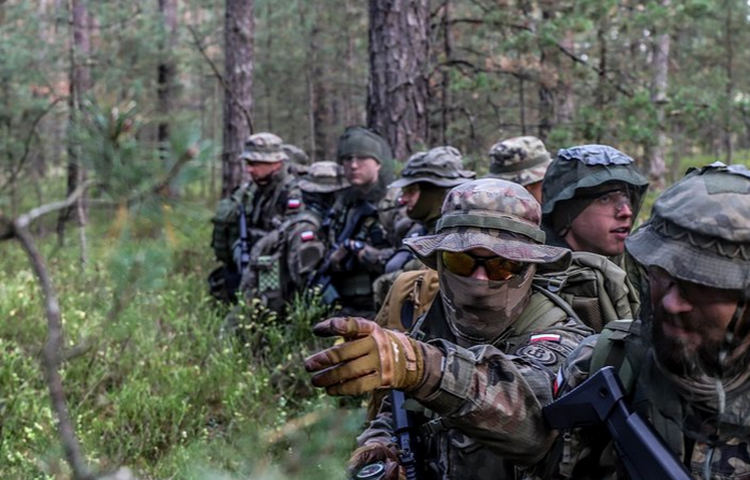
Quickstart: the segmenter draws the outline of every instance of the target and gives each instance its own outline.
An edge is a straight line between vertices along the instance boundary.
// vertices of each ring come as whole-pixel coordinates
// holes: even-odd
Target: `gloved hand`
[[[395,444],[385,445],[381,443],[374,443],[357,448],[353,453],[349,461],[348,468],[349,477],[353,478],[359,470],[367,465],[380,461],[384,463],[385,469],[383,478],[387,480],[405,480],[406,476],[404,470],[399,465]]]
[[[419,386],[424,374],[424,361],[421,348],[415,340],[402,333],[381,328],[377,323],[362,318],[352,317],[334,317],[315,325],[312,332],[321,337],[343,336],[346,341],[312,355],[305,360],[306,371],[316,374],[312,378],[313,386],[325,387],[328,394],[336,396],[359,395],[380,388],[398,389],[408,391]]]
[[[344,265],[350,254],[344,245],[340,245],[331,255],[331,266],[334,271],[340,271],[344,270]]]

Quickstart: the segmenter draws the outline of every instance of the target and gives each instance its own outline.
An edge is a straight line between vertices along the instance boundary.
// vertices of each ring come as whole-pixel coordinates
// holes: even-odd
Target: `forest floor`
[[[70,227],[67,247],[57,248],[57,237],[49,234],[39,241],[60,299],[65,335],[64,388],[83,452],[95,471],[110,471],[126,465],[140,478],[282,478],[328,479],[345,478],[345,464],[364,416],[361,400],[342,404],[310,386],[300,360],[325,344],[310,337],[310,326],[326,313],[319,307],[296,303],[288,321],[282,323],[265,313],[247,315],[243,321],[243,338],[220,336],[220,327],[228,309],[217,304],[207,295],[206,276],[214,266],[210,249],[210,208],[185,202],[168,209],[169,215],[123,219],[121,213],[96,212],[88,229],[89,263],[82,268],[76,232]],[[16,242],[0,242],[0,269],[4,278],[0,285],[0,398],[0,478],[70,478],[55,427],[39,355],[47,333],[40,288],[24,253]]]

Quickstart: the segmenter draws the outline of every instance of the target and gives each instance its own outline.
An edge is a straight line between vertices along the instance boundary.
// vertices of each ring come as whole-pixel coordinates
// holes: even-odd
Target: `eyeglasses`
[[[477,257],[466,252],[459,252],[441,251],[442,264],[451,272],[459,276],[468,277],[480,266],[484,268],[489,280],[496,281],[503,281],[511,279],[520,273],[526,267],[524,263],[511,260],[499,256],[487,257]]]
[[[614,207],[618,214],[626,205],[632,212],[632,203],[630,197],[626,191],[622,190],[613,190],[596,197],[595,202],[597,204],[605,207],[610,206]]]
[[[355,164],[361,165],[369,160],[376,162],[378,161],[373,158],[368,156],[348,155],[341,159],[342,163],[347,164],[352,164],[357,163]]]

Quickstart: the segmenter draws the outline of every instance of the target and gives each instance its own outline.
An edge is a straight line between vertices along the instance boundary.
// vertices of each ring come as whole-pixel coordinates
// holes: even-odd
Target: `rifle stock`
[[[591,426],[604,423],[613,439],[617,451],[630,478],[634,480],[658,479],[677,480],[687,480],[691,478],[682,463],[678,461],[656,431],[635,412],[631,412],[625,400],[624,389],[613,367],[609,366],[603,368],[576,388],[543,409],[544,418],[551,428],[558,429]]]

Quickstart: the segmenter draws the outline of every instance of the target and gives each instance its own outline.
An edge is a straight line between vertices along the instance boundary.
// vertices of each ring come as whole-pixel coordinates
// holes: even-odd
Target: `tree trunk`
[[[451,90],[450,73],[445,67],[442,72],[441,97],[442,104],[441,107],[441,120],[440,143],[447,146],[449,142],[447,134],[451,117],[450,113],[452,108],[451,101]],[[443,46],[445,59],[445,63],[450,63],[453,57],[453,44],[451,30],[451,9],[450,0],[444,0],[443,7]]]
[[[414,151],[425,147],[427,138],[427,105],[428,91],[426,63],[429,56],[429,0],[369,0],[369,21],[370,77],[367,102],[368,124],[386,138],[392,147],[395,158],[404,160]]]
[[[662,190],[665,185],[666,162],[665,158],[666,154],[667,132],[666,117],[665,113],[667,102],[669,55],[670,51],[670,33],[666,31],[657,36],[654,46],[653,57],[653,80],[652,101],[655,106],[658,124],[656,134],[656,145],[652,148],[648,157],[648,173],[652,188]],[[661,6],[666,9],[670,9],[671,0],[661,0]],[[664,30],[669,30],[665,25]]]
[[[84,0],[71,0],[72,21],[71,64],[69,90],[69,124],[67,180],[67,192],[70,196],[86,178],[86,173],[80,162],[79,147],[72,141],[72,130],[75,124],[77,116],[82,114],[81,109],[83,96],[88,93],[92,85],[88,61],[90,53],[90,38],[88,14]],[[87,260],[87,246],[84,226],[87,222],[88,211],[85,193],[77,201],[75,206],[62,210],[58,220],[58,242],[63,245],[64,239],[65,224],[72,216],[76,219],[79,230],[81,245],[81,261],[85,264]]]
[[[164,149],[169,140],[169,117],[172,107],[174,95],[176,71],[176,64],[174,58],[174,51],[177,41],[177,0],[159,0],[158,4],[159,12],[163,20],[164,41],[161,47],[161,61],[157,67],[157,85],[158,101],[157,109],[160,119],[158,125],[157,138],[160,148]]]
[[[252,106],[253,49],[254,33],[253,0],[226,0],[225,23],[225,74],[226,88],[224,92],[224,120],[222,166],[222,196],[227,197],[242,181],[242,166],[238,158],[246,139],[252,132],[252,128],[245,113],[250,111]]]
[[[733,36],[732,17],[733,13],[732,4],[732,0],[725,0],[725,7],[726,12],[724,33],[725,35],[726,73],[725,95],[726,99],[724,117],[724,141],[726,160],[726,164],[732,164],[733,160],[732,119],[732,107],[734,91],[733,56],[734,58],[733,43]]]
[[[556,114],[555,109],[555,98],[557,95],[557,75],[553,74],[555,67],[555,60],[557,55],[554,49],[542,44],[540,49],[539,66],[539,81],[538,94],[539,98],[538,117],[538,137],[545,143],[555,125]],[[543,4],[541,6],[541,23],[553,21],[555,17],[554,4]]]

